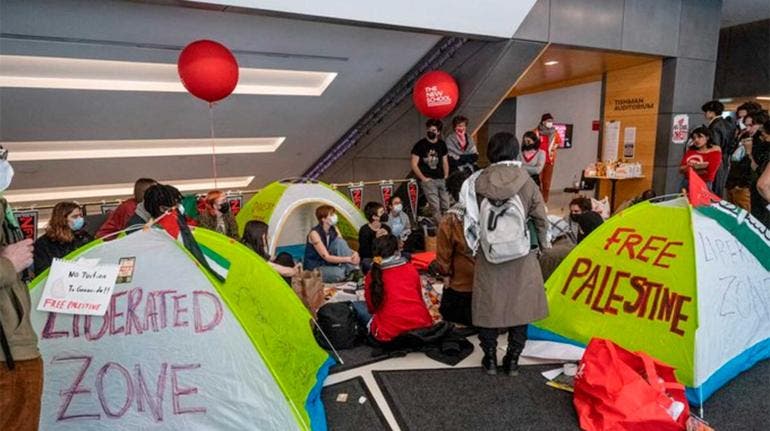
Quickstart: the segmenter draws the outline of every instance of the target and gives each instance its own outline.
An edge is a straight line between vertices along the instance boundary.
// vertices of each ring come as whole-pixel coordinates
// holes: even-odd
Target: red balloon
[[[459,89],[456,82],[452,76],[445,72],[441,71],[432,71],[424,74],[416,81],[413,91],[413,101],[418,111],[424,115],[431,118],[441,118],[446,116],[454,110],[457,104],[459,97]]]
[[[178,73],[185,88],[195,96],[211,103],[225,98],[230,95],[237,85],[239,74],[238,64],[235,58],[228,48],[217,42],[209,40],[198,40],[187,45],[182,51],[178,60]]]

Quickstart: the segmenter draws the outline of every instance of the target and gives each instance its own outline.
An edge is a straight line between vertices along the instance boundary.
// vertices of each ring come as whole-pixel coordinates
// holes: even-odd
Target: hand
[[[29,238],[24,240],[7,246],[0,252],[0,256],[4,257],[10,260],[16,272],[20,272],[29,267],[33,261],[33,241]]]
[[[427,177],[421,181],[424,183],[427,183],[431,181],[431,178],[427,178]]]
[[[376,231],[376,238],[383,237],[381,236],[386,236],[388,233],[387,229],[381,228]]]
[[[299,276],[301,273],[301,265],[302,264],[298,263],[293,267],[294,270],[294,274],[293,272],[292,277],[295,276]]]
[[[357,252],[353,252],[353,253],[350,257],[350,263],[354,265],[358,265],[360,262],[360,257],[358,253]]]

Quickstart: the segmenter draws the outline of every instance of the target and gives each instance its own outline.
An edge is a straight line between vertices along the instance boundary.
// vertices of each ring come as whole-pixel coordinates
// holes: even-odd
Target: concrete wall
[[[592,131],[592,121],[600,119],[601,91],[601,82],[593,82],[585,84],[517,97],[516,107],[516,137],[520,140],[525,132],[532,129],[538,124],[543,113],[549,112],[555,117],[555,122],[573,124],[573,148],[558,150],[552,185],[552,190],[559,190],[572,185],[576,178],[580,179],[580,171],[587,165],[596,160],[598,151],[598,131]]]

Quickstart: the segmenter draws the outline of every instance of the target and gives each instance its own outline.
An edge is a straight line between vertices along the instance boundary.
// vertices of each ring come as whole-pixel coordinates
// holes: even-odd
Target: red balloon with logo
[[[413,91],[413,101],[418,111],[429,118],[441,118],[450,114],[456,107],[459,97],[459,89],[457,83],[451,75],[442,71],[433,71],[423,74],[416,82]]]
[[[237,85],[239,74],[237,61],[229,49],[217,42],[209,40],[198,40],[187,45],[180,54],[178,61],[178,73],[185,88],[193,95],[210,103],[221,100],[230,95]]]

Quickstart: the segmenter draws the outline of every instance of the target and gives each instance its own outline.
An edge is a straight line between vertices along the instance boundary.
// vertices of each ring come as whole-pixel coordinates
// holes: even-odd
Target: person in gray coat
[[[476,253],[472,309],[473,325],[479,328],[479,337],[484,354],[482,365],[487,374],[497,374],[497,357],[496,352],[499,329],[508,329],[508,347],[502,363],[504,373],[513,376],[518,374],[517,362],[526,341],[527,324],[548,317],[548,310],[543,278],[535,249],[527,255],[504,263],[490,263],[483,252]],[[481,172],[475,180],[476,203],[480,204],[484,198],[501,201],[518,195],[529,218],[534,222],[538,241],[542,248],[550,247],[547,238],[547,220],[543,198],[537,186],[519,162],[510,163],[519,156],[519,144],[512,134],[503,132],[493,136],[488,143],[488,158],[492,164]]]

